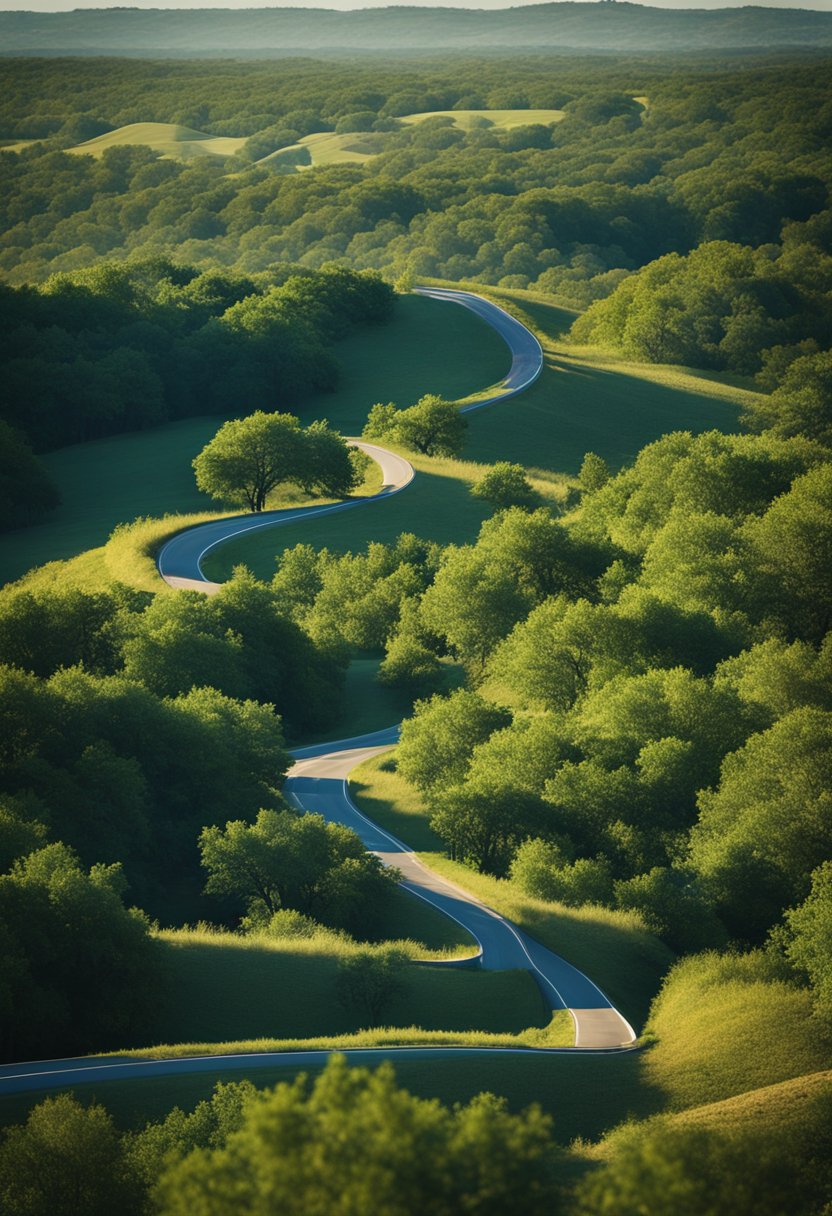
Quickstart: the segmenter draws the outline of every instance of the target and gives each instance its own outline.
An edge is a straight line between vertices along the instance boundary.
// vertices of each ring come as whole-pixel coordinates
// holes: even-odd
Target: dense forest
[[[799,341],[814,336],[825,320],[814,316],[814,296],[828,284],[829,172],[828,63],[809,59],[796,79],[792,66],[748,64],[741,73],[707,61],[671,78],[648,62],[576,63],[530,59],[462,62],[446,72],[408,68],[381,72],[291,61],[270,68],[220,65],[218,89],[203,66],[174,65],[136,96],[148,73],[144,65],[104,61],[84,70],[84,112],[77,110],[78,66],[71,62],[2,64],[6,94],[32,96],[24,115],[18,102],[4,104],[0,133],[9,139],[39,141],[3,157],[6,186],[1,216],[0,267],[12,281],[36,280],[111,256],[171,256],[201,268],[223,266],[249,275],[286,260],[315,268],[333,260],[398,276],[428,276],[540,289],[577,308],[606,296],[641,267],[667,254],[686,255],[704,241],[764,250],[773,267],[743,266],[744,277],[764,281],[736,291],[738,311],[758,311],[774,331],[788,320]],[[59,150],[127,123],[172,122],[213,134],[248,138],[239,155],[178,162],[138,146],[116,146],[94,160]],[[299,171],[279,160],[251,163],[312,133],[352,129],[369,159]],[[560,110],[563,121],[502,129],[491,124],[461,131],[448,116],[401,126],[400,117],[434,111],[508,108]]]

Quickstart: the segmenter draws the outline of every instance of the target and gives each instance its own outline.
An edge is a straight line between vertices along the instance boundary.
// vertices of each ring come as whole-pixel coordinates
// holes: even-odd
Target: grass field
[[[295,144],[279,149],[257,162],[262,165],[285,168],[291,171],[326,165],[351,163],[360,164],[370,159],[381,150],[380,146],[372,152],[363,150],[362,145],[368,142],[367,134],[360,133],[337,134],[331,133],[316,133],[302,138]]]
[[[115,146],[132,145],[146,146],[161,154],[165,158],[187,160],[202,156],[228,157],[236,154],[246,142],[246,137],[241,138],[214,136],[177,124],[169,123],[146,122],[125,125],[65,150],[74,154],[91,155],[98,158],[108,149]]]
[[[441,842],[430,828],[427,809],[418,793],[393,770],[388,755],[367,760],[350,774],[351,794],[362,811],[417,850],[430,867],[466,889],[522,927],[534,937],[584,971],[604,990],[638,1031],[647,1018],[648,1008],[674,956],[659,940],[645,930],[637,916],[596,907],[571,908],[525,896],[508,881],[494,879],[446,858]]]

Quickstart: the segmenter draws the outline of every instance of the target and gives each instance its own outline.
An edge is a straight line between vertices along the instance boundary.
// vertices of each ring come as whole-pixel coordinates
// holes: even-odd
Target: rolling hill
[[[138,145],[150,147],[166,158],[187,160],[202,156],[215,156],[224,157],[234,155],[246,142],[245,138],[217,137],[183,126],[171,123],[147,122],[125,125],[66,150],[72,153],[100,157],[108,148],[125,145]]]

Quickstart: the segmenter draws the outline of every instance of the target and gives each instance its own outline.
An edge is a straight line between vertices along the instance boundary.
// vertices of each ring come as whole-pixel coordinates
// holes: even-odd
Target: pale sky
[[[0,10],[46,12],[123,7],[143,9],[244,8],[322,8],[342,10],[383,7],[448,7],[478,9],[500,9],[541,2],[541,0],[422,0],[370,0],[287,0],[283,3],[278,0],[179,0],[149,0],[124,4],[125,0],[31,0],[25,3],[20,0],[0,0]],[[638,0],[642,5],[675,9],[712,9],[746,7],[737,0]],[[754,0],[753,7],[804,9],[832,12],[832,0]]]

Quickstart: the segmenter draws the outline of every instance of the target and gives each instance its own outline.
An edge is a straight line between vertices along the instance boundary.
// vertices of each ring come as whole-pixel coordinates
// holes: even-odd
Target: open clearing
[[[246,138],[212,136],[194,129],[171,123],[146,122],[130,124],[115,129],[65,150],[74,154],[89,155],[99,158],[110,147],[129,145],[149,147],[167,159],[189,160],[202,156],[228,157],[235,155],[246,142]]]
[[[280,149],[260,159],[258,164],[295,170],[327,165],[349,163],[360,164],[370,159],[382,150],[380,142],[383,137],[375,133],[353,133],[344,134],[317,133],[303,137],[296,143]],[[365,150],[371,146],[373,150]]]
[[[216,1043],[258,1039],[304,1039],[353,1033],[368,1024],[361,1010],[343,1008],[337,999],[336,980],[339,957],[357,948],[324,939],[254,940],[227,933],[172,931],[162,933],[170,978],[170,997],[163,1005],[151,1043]],[[482,1031],[516,1034],[532,1026],[544,1027],[550,1019],[534,979],[526,972],[496,972],[413,965],[404,974],[405,989],[384,1013],[383,1024],[388,1027],[420,1027],[425,1030]],[[125,1046],[142,1047],[152,1044],[134,1042]],[[470,944],[459,951],[462,955],[473,948]],[[402,892],[401,899],[418,902]]]

